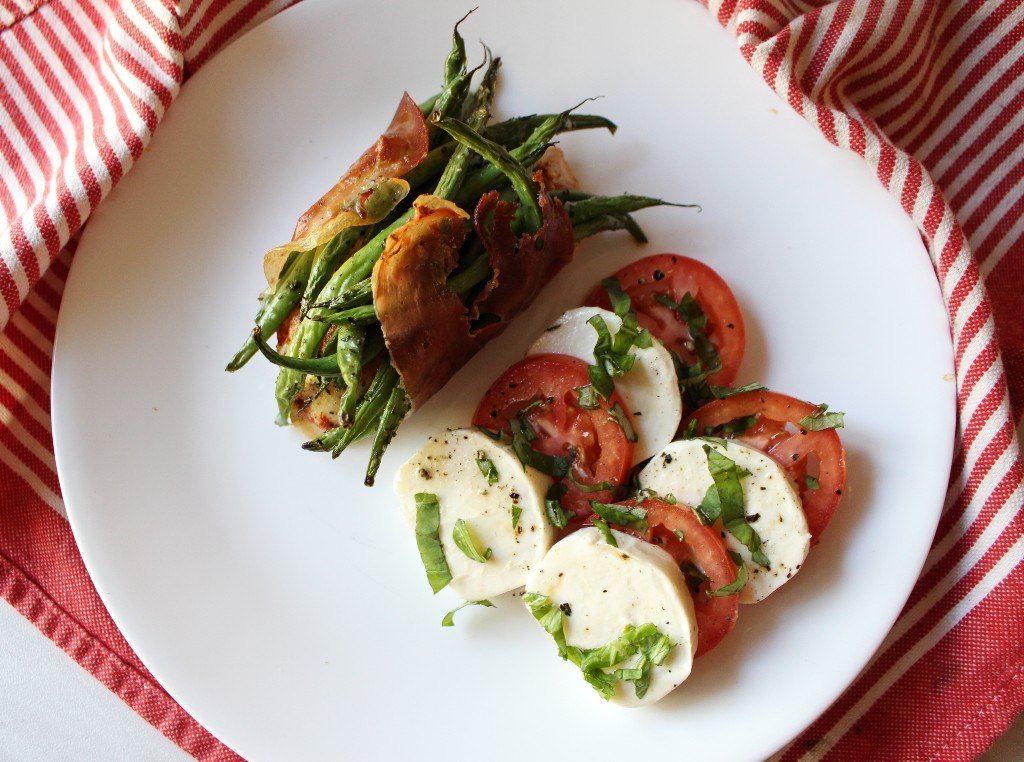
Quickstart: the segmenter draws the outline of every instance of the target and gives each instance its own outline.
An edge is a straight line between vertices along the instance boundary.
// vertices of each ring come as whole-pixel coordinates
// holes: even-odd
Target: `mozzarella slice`
[[[634,463],[641,462],[653,455],[674,438],[682,412],[682,404],[673,361],[669,351],[659,342],[655,340],[649,348],[631,348],[630,352],[637,358],[631,370],[614,379],[616,388],[629,411],[637,437],[634,450]],[[595,307],[582,307],[567,311],[538,337],[528,350],[528,354],[551,353],[567,354],[591,363],[595,362],[594,349],[598,337],[595,330],[587,321],[596,316],[602,317],[613,335],[621,326],[621,319],[611,311]]]
[[[744,508],[748,523],[757,532],[770,565],[767,569],[752,561],[749,549],[728,532],[724,534],[727,547],[743,556],[748,573],[748,582],[739,595],[740,603],[752,603],[762,600],[793,576],[801,567],[810,549],[810,534],[797,487],[782,467],[765,453],[731,441],[727,443],[701,439],[675,441],[663,449],[638,475],[639,486],[663,496],[671,495],[679,502],[692,506],[699,505],[714,482],[709,471],[704,445],[712,447],[750,473],[740,480],[744,499]]]
[[[617,681],[611,701],[624,706],[638,706],[652,703],[663,697],[684,681],[690,673],[697,644],[697,633],[692,600],[683,574],[670,555],[662,549],[630,535],[611,530],[616,546],[611,545],[596,527],[585,527],[558,541],[527,577],[527,592],[547,597],[562,613],[562,623],[566,644],[584,649],[599,648],[619,639],[627,625],[639,626],[652,623],[674,644],[665,661],[652,669],[647,692],[638,699],[633,683]],[[635,660],[631,659],[615,667],[632,667]]]
[[[511,449],[476,430],[460,429],[433,437],[398,470],[394,485],[407,523],[415,531],[417,493],[430,493],[436,496],[440,507],[440,541],[452,579],[448,586],[467,601],[485,599],[522,587],[528,571],[546,552],[554,540],[554,530],[546,518],[544,496],[551,482],[549,477],[533,469],[526,469]],[[471,558],[454,542],[453,533],[459,518],[467,525],[481,554],[490,548],[491,554],[484,563]],[[494,465],[497,480],[491,485],[478,464],[478,459],[484,459]]]

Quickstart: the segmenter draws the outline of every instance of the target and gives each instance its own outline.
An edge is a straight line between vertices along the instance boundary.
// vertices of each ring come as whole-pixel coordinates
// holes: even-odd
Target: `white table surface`
[[[147,762],[182,762],[193,759],[156,730],[44,636],[16,610],[3,601],[0,605],[0,759],[21,762],[61,762],[65,760],[88,760],[92,762],[117,762],[143,760]],[[1017,762],[1024,758],[1024,722],[1022,718],[981,758],[981,762]]]

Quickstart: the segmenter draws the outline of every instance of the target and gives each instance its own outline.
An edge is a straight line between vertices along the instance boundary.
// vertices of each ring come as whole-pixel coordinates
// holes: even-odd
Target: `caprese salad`
[[[605,699],[628,707],[654,703],[689,676],[694,660],[717,646],[734,628],[741,605],[761,602],[798,572],[835,513],[846,482],[845,454],[838,433],[844,415],[756,385],[735,387],[746,344],[742,311],[726,282],[706,264],[674,253],[640,258],[597,284],[580,307],[567,311],[535,340],[524,357],[493,381],[469,422],[434,436],[398,470],[394,487],[434,593],[448,586],[468,604],[492,605],[492,597],[517,592],[534,618],[554,639],[557,649]],[[454,610],[442,622],[453,624]]]

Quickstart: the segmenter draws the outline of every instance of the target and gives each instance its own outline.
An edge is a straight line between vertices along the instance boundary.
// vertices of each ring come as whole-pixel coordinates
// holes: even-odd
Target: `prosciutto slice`
[[[459,262],[459,250],[470,233],[470,215],[450,202],[433,196],[420,196],[414,203],[414,218],[390,236],[372,274],[374,304],[392,361],[415,409],[440,389],[483,345],[503,331],[514,316],[530,305],[543,286],[572,258],[575,244],[571,224],[560,202],[547,196],[542,174],[536,174],[543,222],[534,234],[517,235],[513,227],[516,204],[499,200],[497,192],[486,194],[480,201],[471,220],[487,251],[493,273],[469,307],[445,283]]]
[[[388,128],[371,147],[367,149],[339,180],[298,219],[290,242],[266,253],[264,267],[268,282],[275,282],[285,258],[292,251],[306,251],[325,243],[347,227],[371,224],[385,217],[409,192],[409,185],[402,177],[421,162],[429,150],[428,127],[421,110],[408,93],[404,93]]]

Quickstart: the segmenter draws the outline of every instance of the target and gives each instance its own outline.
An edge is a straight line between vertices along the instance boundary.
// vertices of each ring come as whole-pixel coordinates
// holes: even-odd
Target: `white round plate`
[[[586,187],[606,193],[635,192],[703,206],[702,211],[658,208],[637,214],[651,241],[641,248],[619,233],[591,239],[533,307],[400,428],[374,489],[361,486],[367,448],[360,444],[336,460],[303,451],[299,432],[274,426],[273,367],[258,358],[234,375],[222,369],[248,331],[262,284],[262,253],[287,239],[297,218],[385,128],[404,89],[419,101],[437,90],[454,23],[468,10],[463,2],[375,4],[305,0],[234,43],[187,83],[142,159],[91,218],[75,260],[60,316],[54,371],[54,438],[63,492],[75,535],[98,590],[132,646],[168,691],[219,738],[250,760],[540,758],[569,742],[580,759],[640,758],[673,748],[694,759],[761,760],[814,720],[858,674],[895,620],[920,570],[940,512],[950,464],[954,424],[951,346],[936,279],[914,226],[858,159],[829,145],[756,78],[724,30],[696,3],[501,2],[485,0],[461,28],[475,62],[483,40],[504,62],[498,106],[504,115],[561,110],[595,96],[583,109],[617,121],[619,133],[576,133],[562,139]],[[706,260],[732,284],[749,321],[749,352],[742,378],[846,412],[849,485],[840,513],[798,577],[761,606],[743,609],[734,635],[697,664],[690,681],[652,709],[624,710],[607,704],[557,657],[553,643],[512,596],[459,613],[455,628],[441,628],[441,617],[458,602],[445,591],[433,597],[390,488],[391,473],[432,431],[466,424],[479,392],[530,343],[535,333],[623,262],[663,250]]]

